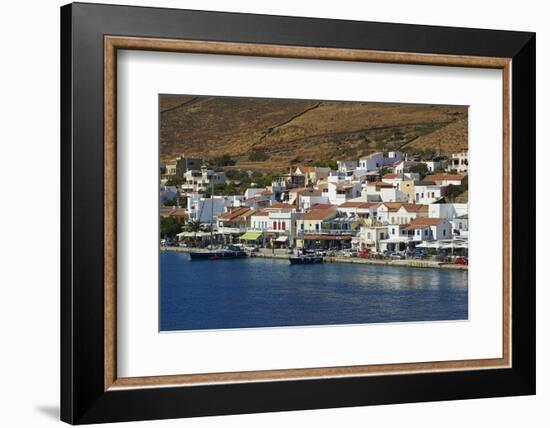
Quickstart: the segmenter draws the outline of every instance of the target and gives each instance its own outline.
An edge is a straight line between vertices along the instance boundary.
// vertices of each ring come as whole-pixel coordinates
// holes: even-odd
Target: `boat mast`
[[[214,197],[213,193],[214,189],[214,183],[213,176],[211,176],[211,203],[211,210],[210,229],[210,248],[212,251],[213,245],[213,218],[214,206],[213,208],[214,201]]]

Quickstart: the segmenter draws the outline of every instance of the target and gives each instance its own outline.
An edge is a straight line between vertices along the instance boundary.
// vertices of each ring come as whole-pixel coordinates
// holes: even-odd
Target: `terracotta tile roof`
[[[387,183],[380,181],[375,181],[373,182],[369,182],[368,181],[367,186],[375,186],[379,188],[393,188],[393,185],[389,183]]]
[[[338,183],[340,184],[335,184],[336,189],[342,190],[346,190],[351,189],[354,187],[352,184],[346,184]]]
[[[372,208],[370,207],[381,205],[381,203],[377,202],[357,202],[349,201],[348,202],[344,202],[344,203],[339,205],[338,208]]]
[[[406,211],[411,212],[427,212],[430,210],[429,209],[428,205],[421,204],[403,203],[402,206]]]
[[[267,217],[269,216],[269,212],[265,210],[260,210],[262,211],[259,211],[253,214],[255,216],[263,217]]]
[[[309,212],[303,215],[300,219],[309,220],[323,220],[331,217],[335,215],[336,210],[335,207],[331,207],[333,208],[323,209],[318,209],[312,210]]]
[[[393,179],[401,177],[401,175],[399,174],[390,173],[386,174],[381,178],[386,179]]]
[[[418,218],[414,219],[410,222],[411,227],[415,227],[432,226],[437,225],[444,221],[444,219],[442,218],[430,217],[428,218]]]
[[[327,209],[335,207],[335,205],[329,204],[325,204],[317,203],[319,204],[315,204],[310,207],[310,211],[314,210],[323,209]]]
[[[292,204],[284,203],[274,203],[268,207],[266,208],[296,208],[296,205]]]
[[[389,212],[395,212],[399,210],[403,204],[404,203],[398,202],[386,202],[381,205],[383,205],[387,208]]]
[[[456,174],[432,174],[434,175],[429,175],[425,177],[426,180],[431,181],[438,181],[451,180],[453,181],[462,180],[466,177],[464,175]]]
[[[181,208],[161,208],[160,211],[160,216],[165,217],[187,217],[187,210],[184,208],[179,207]]]
[[[218,216],[218,220],[226,220],[230,221],[243,220],[252,215],[255,211],[254,209],[246,207],[241,207],[243,208],[232,209],[234,210],[229,211]]]

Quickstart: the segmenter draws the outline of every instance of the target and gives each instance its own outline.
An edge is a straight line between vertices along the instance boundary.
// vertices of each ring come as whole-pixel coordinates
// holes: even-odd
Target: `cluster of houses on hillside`
[[[456,153],[447,158],[437,158],[430,160],[408,159],[406,155],[398,151],[386,153],[374,153],[358,160],[338,161],[337,168],[308,166],[296,166],[277,178],[268,187],[250,187],[241,195],[215,195],[205,198],[204,191],[214,184],[228,182],[224,173],[210,168],[199,159],[179,157],[173,162],[162,166],[160,193],[162,217],[173,217],[183,224],[193,222],[203,224],[202,230],[183,231],[177,235],[179,241],[207,242],[212,235],[218,243],[244,242],[261,247],[333,248],[338,249],[347,248],[368,249],[375,252],[398,251],[415,248],[468,248],[468,202],[456,203],[445,198],[450,186],[464,186],[467,182],[468,162],[467,152]],[[425,173],[414,172],[420,162],[427,166]],[[167,185],[175,176],[180,179],[179,185]],[[162,206],[165,201],[176,201],[175,206]]]

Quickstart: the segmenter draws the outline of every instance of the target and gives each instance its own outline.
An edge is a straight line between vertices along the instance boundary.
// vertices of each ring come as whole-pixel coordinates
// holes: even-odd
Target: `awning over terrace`
[[[258,239],[262,236],[263,232],[259,231],[247,231],[247,232],[242,235],[241,235],[240,239],[243,240],[250,241],[254,241]]]

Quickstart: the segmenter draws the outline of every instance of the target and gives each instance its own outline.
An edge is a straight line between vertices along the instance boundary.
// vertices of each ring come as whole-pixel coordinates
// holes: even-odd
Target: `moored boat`
[[[247,257],[246,252],[237,247],[230,246],[217,250],[208,250],[202,251],[200,250],[188,252],[191,260],[208,260],[231,259],[242,258]]]
[[[323,257],[313,254],[304,254],[302,255],[294,255],[289,257],[289,260],[291,264],[314,264],[323,263]]]

